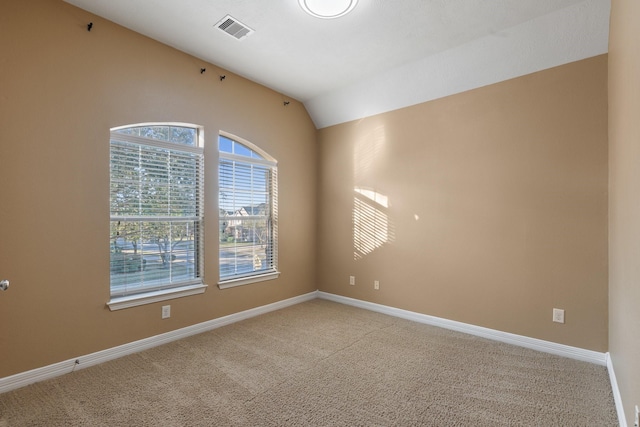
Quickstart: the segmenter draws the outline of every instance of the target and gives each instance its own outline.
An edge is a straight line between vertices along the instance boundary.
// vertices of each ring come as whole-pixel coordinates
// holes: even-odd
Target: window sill
[[[190,285],[181,287],[150,292],[135,295],[113,298],[107,303],[108,308],[112,311],[148,304],[193,295],[204,293],[207,287],[207,285],[200,283],[201,284]]]
[[[252,276],[236,279],[228,280],[218,283],[219,289],[225,289],[259,282],[277,279],[281,272],[276,271],[268,273],[254,276]]]

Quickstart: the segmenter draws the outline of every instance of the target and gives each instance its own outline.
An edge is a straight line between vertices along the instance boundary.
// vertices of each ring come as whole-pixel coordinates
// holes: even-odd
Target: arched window
[[[223,133],[219,137],[219,264],[220,278],[219,287],[223,288],[276,278],[279,274],[277,270],[277,161],[254,145],[237,137]]]
[[[110,276],[111,300],[109,305],[112,310],[132,305],[131,300],[150,297],[155,301],[205,291],[202,281],[203,181],[203,153],[200,128],[191,125],[175,124],[143,124],[111,129],[110,140]],[[124,306],[119,305],[122,299],[128,300]]]

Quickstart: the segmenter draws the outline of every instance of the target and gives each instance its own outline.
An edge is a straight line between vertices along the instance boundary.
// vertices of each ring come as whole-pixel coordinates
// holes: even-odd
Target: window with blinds
[[[219,242],[219,266],[221,287],[232,284],[243,284],[264,279],[277,272],[277,163],[265,153],[246,141],[240,142],[222,134],[219,138]]]
[[[194,127],[167,125],[145,125],[111,130],[110,143],[110,282],[112,298],[125,296],[202,283],[203,189],[203,150],[199,141],[199,130]]]

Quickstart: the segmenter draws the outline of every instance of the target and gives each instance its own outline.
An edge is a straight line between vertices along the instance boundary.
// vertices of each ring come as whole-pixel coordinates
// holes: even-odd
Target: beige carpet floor
[[[352,307],[318,299],[254,318],[0,395],[0,427],[17,426],[546,426],[617,426],[617,418],[606,368],[408,321]]]

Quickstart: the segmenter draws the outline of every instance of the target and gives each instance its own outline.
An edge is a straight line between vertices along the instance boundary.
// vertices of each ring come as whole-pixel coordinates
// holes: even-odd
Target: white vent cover
[[[227,15],[219,21],[216,25],[217,28],[239,40],[243,39],[252,34],[255,31],[229,15]]]

